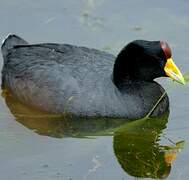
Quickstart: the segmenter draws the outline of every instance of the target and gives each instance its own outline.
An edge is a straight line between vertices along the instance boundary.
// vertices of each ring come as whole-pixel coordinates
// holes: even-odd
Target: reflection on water
[[[161,145],[160,142],[162,130],[166,128],[166,124],[168,120],[169,113],[168,112],[161,117],[162,118],[144,119],[140,120],[129,123],[126,125],[124,125],[115,132],[114,137],[114,151],[118,161],[123,169],[129,174],[134,177],[151,178],[163,178],[167,177],[170,173],[171,168],[171,164],[175,158],[180,149],[182,149],[185,141],[181,141],[177,143],[171,142],[174,145]]]
[[[114,153],[119,163],[126,173],[134,177],[151,178],[165,178],[170,174],[172,161],[176,158],[177,154],[184,146],[184,141],[182,141],[175,143],[168,139],[170,145],[161,145],[160,140],[165,137],[162,134],[163,129],[165,129],[168,121],[169,112],[166,112],[161,118],[151,118],[128,122],[123,119],[111,119],[103,118],[97,119],[93,118],[91,119],[77,118],[66,114],[62,115],[58,115],[46,114],[36,110],[27,107],[18,102],[8,91],[2,91],[7,105],[17,121],[26,127],[41,135],[51,136],[52,137],[61,138],[65,136],[78,137],[96,136],[109,135],[113,135],[113,145]]]
[[[19,102],[13,97],[11,95],[9,92],[4,90],[3,95],[5,98],[6,103],[12,113],[18,122],[22,124],[28,128],[33,130],[37,133],[41,135],[45,135],[58,138],[62,138],[63,136],[80,137],[91,136],[108,135],[112,135],[114,130],[118,127],[125,123],[125,120],[123,119],[93,118],[88,119],[75,117],[65,113],[66,114],[59,115],[53,114],[49,114],[39,111],[38,110],[29,108],[25,106]]]
[[[160,119],[152,120],[144,120],[137,122],[129,124],[116,132],[114,138],[114,150],[117,158],[123,169],[129,174],[133,176],[140,177],[163,178],[161,177],[167,176],[170,172],[171,166],[165,162],[164,157],[164,153],[162,149],[158,143],[160,136],[161,132],[166,126],[168,115],[167,113],[166,115]]]

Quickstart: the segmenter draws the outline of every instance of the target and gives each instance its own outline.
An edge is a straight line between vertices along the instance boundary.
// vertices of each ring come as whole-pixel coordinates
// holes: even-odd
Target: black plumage
[[[84,47],[80,47],[66,44],[55,44],[51,43],[37,44],[30,45],[19,37],[15,35],[9,35],[2,45],[2,52],[4,60],[4,64],[2,72],[2,87],[7,89],[20,101],[25,104],[48,112],[57,113],[62,113],[66,112],[78,116],[82,116],[95,117],[99,116],[110,117],[123,117],[127,119],[134,119],[143,117],[152,109],[164,92],[164,90],[154,79],[162,76],[166,76],[163,69],[166,62],[166,58],[159,41],[151,41],[137,40],[130,43],[119,53],[117,57],[106,52],[101,51]],[[168,108],[168,98],[166,94],[153,113],[154,116],[164,113]]]

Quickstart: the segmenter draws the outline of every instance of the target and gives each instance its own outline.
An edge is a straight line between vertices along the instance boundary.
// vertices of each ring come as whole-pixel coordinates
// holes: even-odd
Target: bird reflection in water
[[[66,113],[62,114],[49,114],[44,112],[38,111],[40,110],[30,108],[20,103],[16,98],[12,96],[8,90],[3,90],[3,95],[5,99],[7,105],[17,121],[28,128],[31,129],[37,133],[37,134],[44,135],[57,138],[61,138],[66,136],[73,137],[80,137],[104,135],[113,135],[113,133],[114,129],[126,123],[124,119],[95,118],[82,118],[76,117]]]
[[[117,130],[114,134],[114,139],[113,143],[114,151],[118,161],[123,169],[130,175],[135,177],[160,179],[168,177],[170,173],[171,169],[171,165],[173,161],[176,157],[178,152],[184,147],[184,141],[180,141],[176,143],[167,138],[172,145],[161,145],[160,140],[166,137],[162,136],[162,132],[166,127],[168,121],[169,111],[162,116],[158,118],[141,119],[137,121],[131,122],[123,126]]]
[[[61,115],[49,114],[33,109],[27,107],[18,102],[6,89],[2,93],[5,99],[7,105],[17,121],[26,127],[41,135],[52,136],[50,137],[61,138],[66,136],[73,137],[102,136],[107,135],[113,136],[113,149],[119,163],[126,173],[134,177],[149,178],[159,179],[160,178],[166,178],[170,174],[172,162],[176,158],[177,154],[184,146],[185,141],[180,141],[176,143],[167,138],[170,145],[161,145],[161,139],[166,137],[161,133],[166,127],[168,120],[169,112],[167,112],[160,117],[152,118],[146,118],[134,121],[126,121],[122,119],[95,118],[87,119],[75,117],[65,114]]]

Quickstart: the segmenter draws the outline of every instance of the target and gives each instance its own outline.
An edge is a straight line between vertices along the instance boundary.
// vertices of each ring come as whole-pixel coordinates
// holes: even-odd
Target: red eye
[[[166,59],[172,58],[171,57],[172,55],[171,50],[167,42],[163,41],[160,41],[160,45],[165,55]]]

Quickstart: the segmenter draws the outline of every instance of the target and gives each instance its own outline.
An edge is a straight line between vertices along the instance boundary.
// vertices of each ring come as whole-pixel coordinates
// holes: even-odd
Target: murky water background
[[[46,42],[50,42],[67,43],[91,47],[108,51],[115,54],[127,43],[132,40],[137,39],[159,40],[160,39],[167,40],[173,49],[173,57],[176,63],[183,72],[189,72],[189,60],[188,56],[189,46],[189,2],[185,0],[161,0],[157,1],[145,0],[119,0],[115,1],[111,0],[46,0],[31,1],[27,0],[0,0],[0,41],[9,33],[14,33],[19,35],[31,43]],[[113,136],[99,136],[95,138],[83,138],[69,137],[63,138],[65,135],[62,130],[66,131],[65,124],[63,125],[58,121],[39,122],[30,120],[29,116],[24,119],[17,117],[11,113],[5,102],[4,98],[0,97],[0,179],[9,180],[15,179],[22,180],[44,180],[94,180],[98,179],[119,180],[129,180],[134,178],[124,171],[121,167],[116,158],[115,152],[115,143],[113,148]],[[183,140],[186,142],[185,146],[172,164],[170,174],[167,179],[174,180],[180,179],[187,180],[189,176],[189,169],[188,165],[189,157],[189,148],[188,144],[189,136],[189,123],[188,119],[189,115],[189,89],[188,85],[182,86],[172,83],[168,80],[160,80],[167,90],[170,100],[170,114],[168,119],[167,128],[162,127],[164,136],[161,136],[161,143],[170,144],[168,138],[175,142]],[[98,127],[100,123],[95,121],[92,127],[89,123],[86,127],[90,130],[86,134]],[[77,132],[69,130],[68,136],[73,135],[78,136]],[[109,125],[106,120],[104,124],[100,125],[101,130]],[[73,127],[82,131],[75,123]],[[0,63],[2,68],[2,57],[0,57]]]

